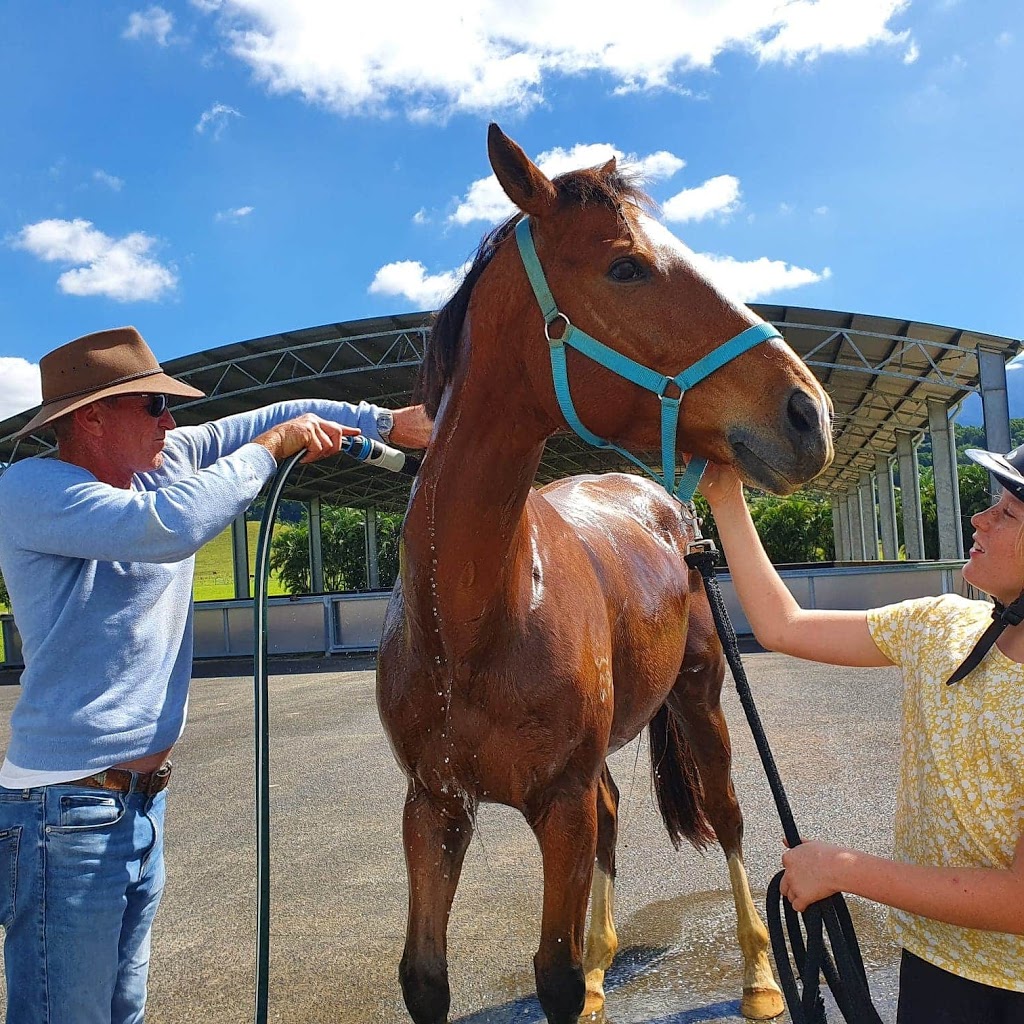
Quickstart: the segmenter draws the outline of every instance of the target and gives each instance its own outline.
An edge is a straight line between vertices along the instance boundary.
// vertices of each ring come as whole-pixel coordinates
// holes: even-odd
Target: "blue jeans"
[[[4,956],[8,994],[7,1019],[12,1024],[139,1024],[144,1020],[151,928],[164,886],[163,829],[166,791],[151,797],[69,785],[59,785],[22,790],[0,789],[0,923],[5,927]]]

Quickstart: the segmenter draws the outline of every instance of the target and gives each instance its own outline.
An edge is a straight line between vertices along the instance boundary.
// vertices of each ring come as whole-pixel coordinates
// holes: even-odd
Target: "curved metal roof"
[[[873,471],[875,453],[895,454],[897,428],[923,434],[928,430],[927,399],[938,399],[950,407],[979,389],[978,347],[993,351],[1008,360],[1020,352],[1020,340],[912,321],[804,307],[752,304],[755,313],[774,324],[821,381],[835,405],[835,462],[813,484],[825,491],[853,486],[862,471]],[[225,345],[164,363],[167,372],[206,392],[207,397],[174,406],[175,418],[182,424],[202,422],[276,401],[313,397],[372,402],[393,407],[409,404],[432,314],[421,312],[324,325]],[[303,501],[314,496],[356,507],[405,508],[409,480],[341,458],[297,469],[287,495]],[[619,456],[591,449],[573,435],[551,438],[538,474],[538,483],[577,473],[629,468]],[[30,436],[16,448],[9,437],[33,414],[30,410],[0,423],[0,462],[52,450],[48,433]]]

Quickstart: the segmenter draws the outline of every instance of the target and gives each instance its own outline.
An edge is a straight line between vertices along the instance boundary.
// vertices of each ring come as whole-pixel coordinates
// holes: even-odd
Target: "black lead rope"
[[[847,1024],[883,1024],[872,1003],[864,964],[847,906],[840,892],[812,905],[800,916],[780,893],[782,871],[770,881],[767,898],[768,926],[780,981],[793,1024],[826,1024],[825,1008],[819,987],[822,974]],[[687,564],[701,573],[715,624],[780,817],[786,841],[791,848],[802,842],[742,664],[736,635],[728,615],[715,574],[717,553],[712,546],[695,550],[684,557]]]

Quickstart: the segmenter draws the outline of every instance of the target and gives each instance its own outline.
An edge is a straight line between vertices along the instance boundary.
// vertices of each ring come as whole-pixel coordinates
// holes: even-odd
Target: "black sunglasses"
[[[158,419],[165,413],[168,407],[168,399],[166,395],[162,394],[154,394],[149,396],[148,402],[145,408],[149,415]]]

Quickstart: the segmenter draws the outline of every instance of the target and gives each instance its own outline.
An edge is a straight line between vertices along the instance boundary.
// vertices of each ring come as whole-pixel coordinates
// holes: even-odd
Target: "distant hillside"
[[[1018,418],[1024,418],[1024,365],[1016,367],[1011,367],[1007,372],[1009,413],[1011,419]],[[973,395],[964,401],[958,419],[958,423],[975,426],[980,426],[982,422],[981,402],[979,396]]]
[[[984,429],[979,425],[966,425],[960,419],[954,424],[954,428],[959,465],[972,464],[963,454],[964,448],[985,448]],[[930,434],[926,433],[918,449],[919,467],[931,467],[933,463],[931,439]],[[1011,446],[1016,446],[1024,443],[1024,417],[1010,419]]]

